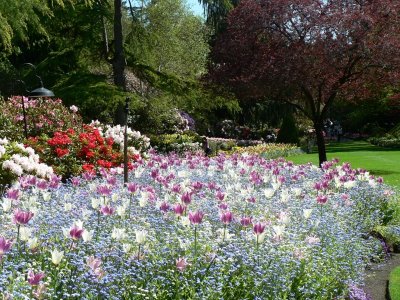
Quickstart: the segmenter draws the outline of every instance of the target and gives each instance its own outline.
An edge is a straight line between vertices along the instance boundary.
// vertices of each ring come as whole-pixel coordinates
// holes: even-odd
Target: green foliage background
[[[109,123],[115,122],[118,107],[124,102],[126,97],[130,97],[131,125],[145,132],[156,132],[168,118],[174,108],[182,109],[192,115],[200,125],[199,130],[206,130],[214,121],[212,112],[221,108],[231,113],[241,110],[234,97],[220,96],[211,89],[206,89],[200,81],[201,76],[205,73],[209,48],[208,38],[210,31],[200,17],[193,15],[182,0],[168,0],[143,2],[139,7],[131,7],[129,1],[125,1],[123,13],[124,44],[126,60],[127,90],[124,91],[113,84],[112,59],[114,50],[113,31],[113,0],[99,1],[58,0],[54,1],[23,0],[0,4],[0,94],[6,98],[12,95],[25,94],[39,85],[34,70],[23,64],[27,62],[36,64],[36,73],[42,77],[45,87],[52,89],[55,93],[67,106],[77,105],[86,122],[95,119]],[[16,81],[22,79],[26,86]]]

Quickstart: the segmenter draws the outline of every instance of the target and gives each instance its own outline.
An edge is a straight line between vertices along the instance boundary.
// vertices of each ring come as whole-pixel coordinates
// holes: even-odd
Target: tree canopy
[[[383,0],[370,1],[348,0],[317,1],[313,0],[245,0],[229,14],[227,30],[219,36],[212,54],[213,62],[210,68],[209,76],[213,81],[229,86],[241,97],[256,99],[267,97],[290,103],[312,120],[317,134],[320,163],[326,160],[326,153],[323,138],[323,120],[335,99],[363,99],[367,94],[387,85],[398,83],[400,60],[398,55],[400,48],[400,5],[399,1]]]

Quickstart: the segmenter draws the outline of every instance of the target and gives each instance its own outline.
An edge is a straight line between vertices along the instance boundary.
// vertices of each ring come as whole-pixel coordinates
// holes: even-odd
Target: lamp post
[[[45,88],[44,88],[42,79],[41,78],[36,72],[36,68],[33,64],[29,63],[25,63],[24,65],[31,66],[34,70],[35,76],[39,79],[40,83],[40,87],[31,91],[27,91],[25,82],[21,80],[16,80],[19,82],[23,83],[24,87],[29,99],[30,98],[53,97],[55,96],[53,92],[52,91]],[[22,108],[23,112],[24,132],[25,138],[28,138],[27,120],[26,117],[25,100],[23,96],[22,98]]]
[[[127,152],[128,146],[128,141],[127,128],[128,122],[129,104],[130,98],[128,97],[126,97],[125,104],[125,119],[124,138],[124,150],[123,148],[124,154],[124,183],[125,185],[128,181],[128,150]]]

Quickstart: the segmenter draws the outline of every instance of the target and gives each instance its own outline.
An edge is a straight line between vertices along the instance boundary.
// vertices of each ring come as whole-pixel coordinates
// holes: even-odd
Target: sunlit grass
[[[339,158],[341,162],[350,162],[353,168],[362,168],[367,170],[374,175],[383,177],[386,183],[400,188],[400,150],[394,150],[382,148],[363,141],[350,141],[352,142],[332,143],[327,144],[327,154],[328,160],[335,158]],[[304,154],[288,157],[288,160],[290,160],[297,164],[300,164],[310,162],[317,165],[318,163],[318,154],[315,148],[311,154]]]

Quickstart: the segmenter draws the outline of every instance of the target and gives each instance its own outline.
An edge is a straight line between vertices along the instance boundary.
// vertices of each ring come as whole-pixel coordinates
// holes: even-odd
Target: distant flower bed
[[[390,196],[380,178],[374,178],[364,171],[351,169],[349,164],[325,163],[321,169],[308,165],[297,166],[283,160],[267,160],[255,155],[221,155],[211,158],[194,155],[183,157],[151,154],[148,160],[134,163],[129,185],[123,186],[121,177],[111,170],[94,179],[86,174],[83,178],[74,178],[69,185],[48,186],[23,179],[4,196],[0,212],[0,295],[17,299],[221,299],[341,299],[361,292],[358,286],[363,284],[364,270],[370,259],[383,252],[380,242],[368,234],[384,221]]]
[[[380,138],[370,138],[368,141],[372,144],[382,147],[395,148],[400,148],[400,138],[396,137],[382,137]]]
[[[260,155],[265,158],[269,159],[273,159],[281,157],[285,157],[300,154],[304,152],[297,146],[290,144],[282,144],[270,143],[268,144],[259,144],[254,146],[242,147],[234,147],[229,151],[225,152],[229,154],[236,153],[244,154],[245,153],[252,155]]]

